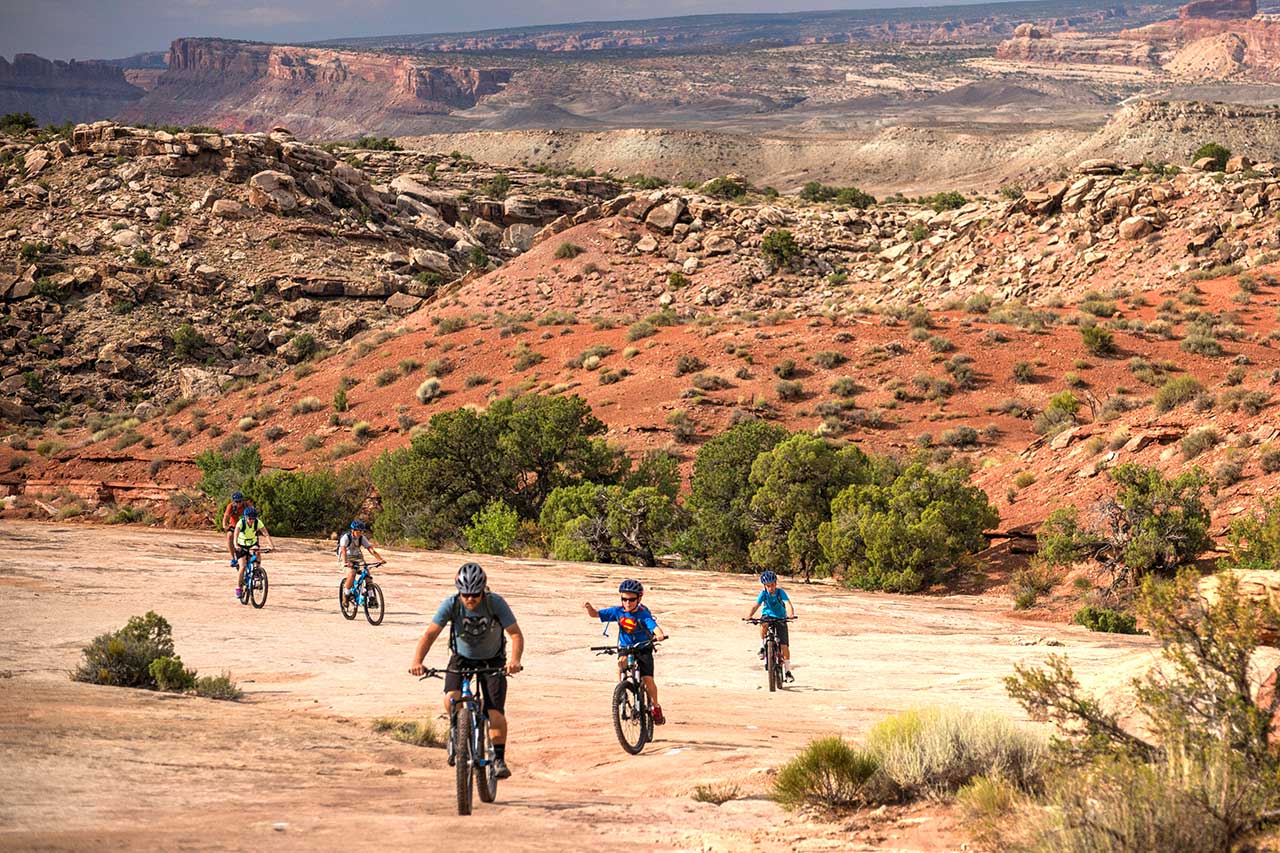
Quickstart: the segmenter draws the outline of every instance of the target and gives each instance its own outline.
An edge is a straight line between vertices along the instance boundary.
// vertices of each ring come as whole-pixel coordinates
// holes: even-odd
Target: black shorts
[[[254,550],[258,549],[259,545],[245,546],[236,543],[235,550],[236,558],[248,558]]]
[[[444,681],[444,693],[449,693],[462,690],[462,675],[458,670],[470,667],[482,669],[505,666],[505,655],[486,660],[474,660],[460,657],[456,652],[451,655]],[[483,710],[505,713],[505,702],[507,687],[507,679],[505,674],[495,674],[482,677],[485,702]],[[476,692],[475,681],[471,691]]]
[[[635,652],[634,655],[639,673],[643,677],[654,677],[654,660],[652,648],[651,649]]]
[[[789,624],[780,620],[779,622],[774,623],[774,629],[780,645],[789,646]]]

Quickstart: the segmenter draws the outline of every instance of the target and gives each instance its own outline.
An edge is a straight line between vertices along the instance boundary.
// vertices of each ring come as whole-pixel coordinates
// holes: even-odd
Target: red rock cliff
[[[104,62],[51,61],[33,54],[19,53],[11,63],[0,56],[0,113],[15,112],[29,112],[41,123],[81,122],[109,118],[126,104],[142,97],[143,91],[129,83],[120,67]]]
[[[1196,0],[1182,7],[1179,12],[1179,18],[1183,20],[1196,19],[1212,19],[1227,20],[1252,18],[1257,12],[1256,0]]]

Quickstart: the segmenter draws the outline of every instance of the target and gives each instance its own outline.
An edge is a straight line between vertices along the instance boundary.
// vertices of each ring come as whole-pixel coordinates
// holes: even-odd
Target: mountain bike
[[[762,617],[744,620],[752,624],[764,624],[766,628],[764,664],[770,692],[774,692],[783,685],[785,673],[777,627],[779,623],[794,621],[796,617],[777,618],[773,617]]]
[[[266,604],[269,588],[269,583],[267,574],[260,562],[260,549],[254,548],[249,551],[247,559],[244,578],[239,599],[242,605],[252,604],[255,609],[260,609]]]
[[[489,719],[485,712],[484,679],[492,675],[506,676],[506,670],[500,667],[464,668],[456,670],[462,677],[460,698],[456,700],[450,718],[450,730],[447,748],[449,764],[455,768],[458,815],[471,815],[474,789],[478,791],[481,802],[490,803],[495,801],[498,783],[495,766],[496,754],[489,736]],[[420,680],[432,677],[442,678],[448,670],[426,669]]]
[[[639,754],[647,742],[652,741],[654,733],[654,722],[650,698],[644,686],[635,657],[636,652],[657,649],[652,641],[628,647],[612,646],[590,647],[599,655],[615,655],[626,656],[620,679],[613,691],[612,704],[612,715],[615,733],[623,750],[632,755]]]
[[[385,602],[380,586],[372,581],[371,569],[381,566],[383,562],[374,563],[357,563],[358,573],[353,585],[354,595],[345,595],[344,590],[346,580],[344,576],[339,582],[339,604],[342,615],[349,620],[354,619],[363,605],[367,621],[372,625],[380,625],[383,619]]]

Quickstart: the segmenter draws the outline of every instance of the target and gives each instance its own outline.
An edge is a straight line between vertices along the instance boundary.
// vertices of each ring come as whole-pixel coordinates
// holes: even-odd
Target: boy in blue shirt
[[[772,571],[765,571],[759,578],[764,588],[759,594],[755,604],[746,618],[751,619],[763,604],[762,618],[783,619],[795,616],[794,608],[786,592],[778,587],[776,574]],[[786,682],[794,682],[791,666],[788,624],[784,621],[775,625],[782,656]],[[763,624],[760,626],[762,642],[758,657],[763,659],[765,654],[764,639],[766,635],[767,626]]]
[[[644,589],[641,583],[628,578],[620,584],[619,591],[622,605],[598,610],[587,601],[584,608],[590,616],[604,622],[617,622],[619,627],[618,640],[619,647],[624,648],[664,640],[665,635],[648,608],[640,604]],[[652,705],[653,721],[655,725],[665,724],[665,717],[659,704],[654,672],[653,650],[649,648],[634,654],[644,686]],[[620,671],[625,664],[624,656],[619,655],[618,663]]]

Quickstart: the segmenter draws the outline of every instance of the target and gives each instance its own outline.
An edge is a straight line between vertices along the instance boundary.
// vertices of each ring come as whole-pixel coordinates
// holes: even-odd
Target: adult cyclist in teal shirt
[[[641,582],[628,578],[620,584],[619,591],[621,605],[597,610],[587,601],[584,606],[588,615],[603,622],[617,622],[619,627],[618,640],[619,647],[624,648],[664,640],[665,636],[649,609],[641,604],[644,591]],[[653,721],[657,725],[665,724],[665,717],[658,700],[658,693],[654,676],[654,664],[652,647],[634,654],[644,685],[652,705]],[[618,663],[620,672],[625,663],[624,656],[619,655]]]
[[[753,618],[758,609],[763,605],[762,618],[783,619],[795,616],[794,607],[785,591],[778,586],[776,574],[772,571],[764,571],[759,578],[764,588],[759,594],[755,604],[746,618]],[[794,677],[792,673],[788,625],[783,620],[775,626],[783,662],[786,682],[794,682]],[[762,641],[759,656],[763,659],[765,653],[764,642],[767,626],[762,624],[760,628]]]

